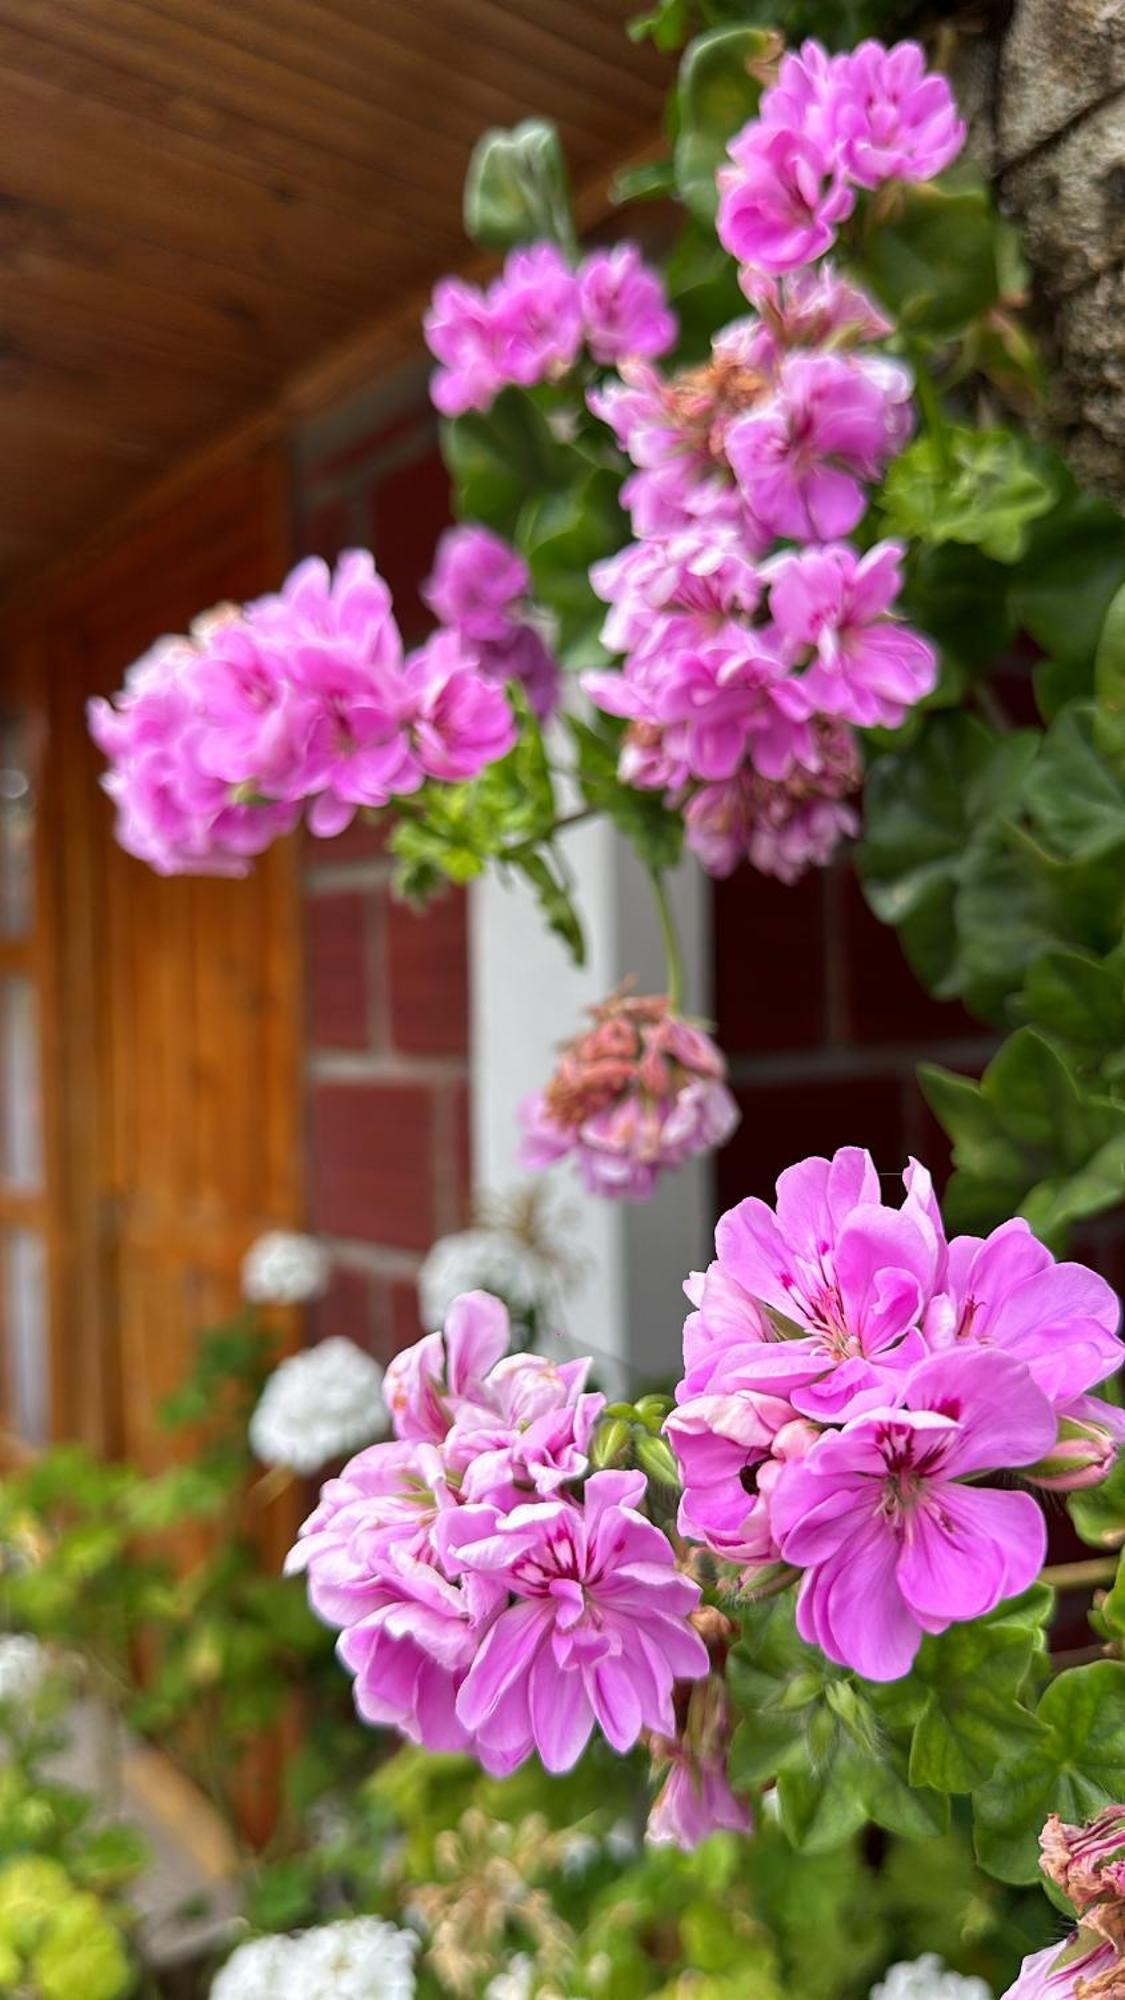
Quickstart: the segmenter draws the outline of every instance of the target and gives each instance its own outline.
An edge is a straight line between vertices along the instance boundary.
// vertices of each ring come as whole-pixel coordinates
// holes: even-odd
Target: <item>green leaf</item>
[[[1095,737],[1098,747],[1120,777],[1125,777],[1125,584],[1121,585],[1108,607],[1098,643],[1095,664],[1095,687],[1097,702],[1095,717]]]
[[[1108,1477],[1098,1486],[1068,1495],[1068,1509],[1078,1533],[1087,1544],[1098,1549],[1117,1548],[1125,1544],[1125,1454],[1120,1452]]]
[[[738,26],[718,29],[696,38],[687,49],[681,63],[678,87],[678,128],[674,153],[674,170],[681,198],[691,213],[704,223],[712,223],[718,202],[715,174],[726,157],[728,142],[756,115],[763,82],[754,70],[776,48],[776,38],[767,30]]]
[[[609,469],[582,467],[577,478],[561,489],[532,497],[521,512],[516,538],[531,567],[534,595],[558,620],[559,653],[565,664],[577,664],[573,657],[580,647],[587,650],[581,664],[589,663],[589,649],[605,618],[605,605],[592,590],[588,573],[592,564],[616,551],[628,536],[628,523],[619,503],[620,479]]]
[[[1013,809],[1039,744],[1033,731],[997,737],[972,717],[959,713],[934,716],[910,748],[879,758],[870,771],[865,798],[866,832],[856,857],[866,896],[877,916],[898,928],[905,955],[924,983],[941,997],[957,994],[963,981],[955,903],[974,841],[1003,813]]]
[[[1038,1835],[1048,1814],[1056,1811],[1068,1822],[1081,1823],[1105,1805],[1125,1796],[1125,1663],[1102,1661],[1061,1673],[1043,1694],[1036,1714],[1045,1731],[1012,1756],[974,1796],[975,1842],[980,1864],[1002,1880],[1019,1883],[1035,1881],[1038,1874]]]
[[[1064,1243],[1067,1230],[1074,1224],[1116,1207],[1125,1201],[1125,1131],[1118,1131],[1093,1152],[1086,1164],[1076,1171],[1039,1183],[1024,1200],[1022,1211],[1032,1228],[1047,1242],[1056,1245]],[[1114,1117],[1116,1109],[1101,1100],[1106,1118]]]
[[[647,867],[662,871],[675,867],[681,857],[683,838],[683,816],[664,807],[661,795],[622,784],[617,774],[621,729],[606,719],[594,728],[573,715],[565,719],[576,749],[578,779],[585,802],[595,812],[608,815]]]
[[[853,233],[853,261],[858,273],[905,330],[945,339],[994,306],[999,294],[998,252],[1001,227],[986,187],[979,178],[962,172],[955,178],[898,188],[888,214],[885,200],[868,201]]]
[[[1044,1210],[1067,1178],[1087,1170],[1099,1149],[1125,1132],[1125,1107],[1083,1089],[1060,1051],[1031,1027],[1024,1027],[1009,1037],[978,1083],[927,1064],[919,1067],[919,1079],[925,1095],[953,1141],[956,1172],[946,1196],[951,1226],[961,1229],[987,1229],[1014,1212],[1031,1207],[1038,1229],[1045,1226]],[[1028,1200],[1043,1185],[1050,1193]]]
[[[1050,1616],[1054,1594],[1045,1588],[1034,1594],[1034,1606],[1003,1606],[990,1617],[951,1627],[943,1636],[925,1638],[911,1677],[925,1689],[925,1705],[914,1729],[909,1766],[910,1783],[949,1793],[970,1792],[1013,1756],[1018,1756],[1029,1740],[1043,1734],[1045,1725],[1020,1700],[1034,1656],[1044,1651],[1043,1621]]]
[[[454,485],[459,516],[483,522],[508,539],[514,538],[521,513],[530,495],[564,489],[574,475],[574,455],[553,436],[543,407],[531,396],[511,387],[498,397],[487,414],[469,412],[442,425],[442,451]]]
[[[1057,949],[1043,952],[1029,968],[1021,997],[1020,1012],[1028,1019],[1072,1045],[1075,1050],[1092,1059],[1125,1045],[1125,981],[1120,964],[1098,959],[1085,952]]]
[[[585,942],[581,922],[561,873],[559,862],[541,852],[521,856],[511,864],[525,877],[534,890],[540,911],[549,929],[561,939],[576,964],[585,964]]]
[[[938,545],[951,542],[972,545],[999,563],[1013,563],[1023,555],[1031,523],[1054,505],[1055,487],[1042,471],[1033,451],[1016,432],[948,427],[939,440],[929,433],[919,436],[890,467],[880,500],[891,533]]]
[[[1096,711],[1091,705],[1078,703],[1065,709],[1047,731],[1041,755],[1024,788],[1030,814],[1048,845],[1065,858],[1086,863],[1117,855],[1125,846],[1125,770],[1118,774],[1103,755],[1096,738]]]
[[[1105,500],[1080,492],[1070,494],[1029,529],[1023,560],[1011,581],[1012,607],[1022,626],[1045,652],[1064,665],[1091,666],[1111,600],[1125,581],[1125,519]]]
[[[1015,639],[1017,627],[1008,597],[1008,568],[989,559],[977,548],[950,542],[936,548],[924,542],[912,551],[901,602],[904,613],[937,643],[945,662],[950,656],[971,673],[992,666]]]
[[[550,121],[531,117],[509,130],[488,129],[477,142],[468,167],[464,191],[464,224],[469,237],[483,246],[505,250],[521,243],[549,240],[568,248],[574,242],[566,170],[557,130]]]

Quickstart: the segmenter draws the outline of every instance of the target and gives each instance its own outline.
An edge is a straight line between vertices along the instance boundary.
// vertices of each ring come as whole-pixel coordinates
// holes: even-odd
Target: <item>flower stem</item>
[[[1045,1567],[1040,1576],[1040,1581],[1063,1591],[1084,1589],[1112,1581],[1117,1574],[1118,1560],[1116,1556],[1106,1556]]]
[[[936,386],[930,371],[925,350],[919,341],[910,341],[909,351],[914,370],[916,398],[922,413],[927,434],[932,441],[939,471],[944,476],[950,476],[953,468],[950,449],[949,430]]]
[[[673,1010],[678,1011],[682,1008],[684,993],[684,973],[682,953],[668,894],[665,875],[653,868],[650,873],[654,899],[665,953],[667,970],[667,991]]]

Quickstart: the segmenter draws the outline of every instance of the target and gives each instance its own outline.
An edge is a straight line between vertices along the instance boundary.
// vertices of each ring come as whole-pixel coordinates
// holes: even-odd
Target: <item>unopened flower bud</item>
[[[627,1461],[631,1439],[631,1428],[629,1422],[621,1417],[612,1417],[600,1425],[593,1439],[590,1452],[591,1462],[595,1469],[602,1470],[624,1465]]]
[[[1040,1489],[1059,1492],[1075,1491],[1100,1484],[1112,1469],[1118,1447],[1108,1428],[1097,1422],[1065,1417],[1060,1422],[1056,1444],[1046,1456],[1027,1469],[1026,1478]]]
[[[633,1449],[636,1463],[649,1479],[666,1488],[678,1489],[680,1485],[680,1473],[675,1457],[667,1443],[641,1427],[633,1433]]]

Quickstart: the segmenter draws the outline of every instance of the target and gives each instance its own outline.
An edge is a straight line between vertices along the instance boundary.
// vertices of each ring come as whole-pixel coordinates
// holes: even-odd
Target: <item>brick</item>
[[[853,870],[842,870],[835,885],[840,901],[844,1038],[856,1044],[889,1043],[926,1044],[938,1040],[978,1037],[985,1031],[958,1002],[939,1001],[930,996],[906,961],[894,929],[878,920],[870,909]]]
[[[829,1154],[846,1143],[870,1148],[878,1170],[894,1177],[905,1163],[902,1081],[897,1077],[825,1078],[813,1075],[806,1079],[742,1085],[736,1091],[743,1121],[726,1147],[718,1154],[717,1175],[720,1210],[751,1194],[770,1199],[776,1178],[784,1168],[810,1154]]]
[[[420,1320],[416,1285],[408,1280],[392,1280],[388,1286],[391,1342],[390,1353],[394,1354],[411,1345],[418,1339],[423,1331]]]
[[[427,1249],[435,1233],[433,1169],[434,1125],[432,1093],[423,1085],[317,1080],[310,1091],[311,1203],[315,1224],[324,1234],[415,1250]]]
[[[433,618],[422,602],[419,589],[431,569],[436,538],[451,517],[449,479],[435,441],[428,441],[428,447],[419,457],[385,472],[374,486],[371,498],[371,541],[378,566],[393,592],[396,615],[408,643],[415,643],[433,626]]]
[[[334,868],[344,861],[374,859],[386,851],[389,828],[386,821],[375,825],[358,814],[344,831],[327,839],[317,837],[306,830],[303,836],[304,845],[303,862],[306,869],[329,865]]]
[[[390,989],[391,1042],[397,1050],[409,1055],[464,1055],[468,1049],[469,1007],[465,892],[454,889],[435,899],[422,913],[393,898],[388,898],[386,913],[386,949]]]
[[[718,1040],[728,1055],[817,1046],[822,1039],[824,1018],[825,957],[823,881],[821,871],[811,871],[800,883],[788,887],[744,866],[714,888],[715,1006]]]
[[[305,900],[306,1036],[313,1049],[360,1049],[368,1047],[372,1036],[368,962],[367,899],[361,891],[316,893]]]
[[[315,1302],[310,1311],[311,1330],[314,1341],[342,1335],[368,1351],[375,1353],[375,1325],[372,1281],[369,1272],[337,1262],[332,1269],[327,1290],[323,1298]]]

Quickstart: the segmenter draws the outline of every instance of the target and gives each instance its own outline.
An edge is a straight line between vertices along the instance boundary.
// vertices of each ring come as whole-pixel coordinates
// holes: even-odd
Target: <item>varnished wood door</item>
[[[110,803],[99,786],[101,762],[85,731],[87,697],[118,688],[125,668],[161,634],[182,629],[202,608],[273,588],[284,574],[287,541],[284,470],[268,450],[208,477],[67,582],[48,611],[46,653],[49,891],[57,946],[58,1068],[54,1083],[57,1170],[49,1201],[59,1280],[54,1331],[55,1429],[155,1465],[166,1449],[153,1422],[160,1398],[182,1378],[196,1329],[229,1313],[238,1301],[238,1264],[248,1243],[266,1227],[300,1223],[299,971],[295,855],[291,841],[275,848],[245,881],[160,878],[115,846]]]

